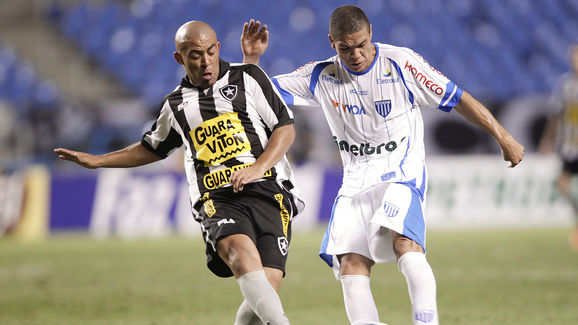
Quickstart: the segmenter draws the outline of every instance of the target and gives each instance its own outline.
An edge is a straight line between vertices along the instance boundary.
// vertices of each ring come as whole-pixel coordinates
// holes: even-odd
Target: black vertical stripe
[[[196,156],[196,150],[192,139],[190,135],[191,129],[187,121],[185,113],[185,107],[179,110],[178,107],[183,101],[183,91],[189,89],[187,88],[179,87],[178,91],[174,92],[169,98],[169,103],[175,117],[182,130],[184,135],[188,142],[192,157]],[[208,168],[203,165],[203,163],[195,159],[194,162],[195,170],[197,177],[197,183],[201,194],[207,190],[203,183],[203,176],[210,172]]]
[[[202,119],[205,121],[215,118],[219,116],[218,112],[216,111],[215,102],[213,95],[213,88],[211,87],[207,89],[202,89],[198,88],[197,90],[199,95],[198,100],[199,108]]]
[[[256,159],[264,152],[264,149],[257,133],[249,117],[247,110],[247,102],[245,94],[245,87],[243,75],[248,72],[247,69],[254,69],[257,67],[250,65],[232,67],[229,79],[231,83],[237,84],[239,90],[242,90],[233,101],[233,108],[235,112],[238,112],[252,147],[251,152]],[[268,139],[270,138],[271,132],[266,123],[261,119],[260,121],[265,129]],[[272,171],[272,178],[277,178],[277,173],[273,166]],[[279,104],[283,104],[282,100]],[[257,70],[261,71],[258,67]]]
[[[215,94],[212,86],[206,90],[206,95],[204,90],[198,88],[199,94],[199,107],[202,119],[205,121],[218,117],[220,115],[216,109],[215,100],[215,96],[222,96],[218,90]],[[221,163],[221,164],[229,167],[237,165],[242,164],[242,162],[233,157],[229,159]],[[220,75],[224,75],[226,71],[220,71]],[[220,67],[223,68],[222,64]]]
[[[264,72],[258,67],[254,65],[244,65],[247,73],[257,81],[269,105],[277,117],[279,122],[284,125],[286,121],[291,119],[285,104],[281,98],[275,92],[272,84],[270,80]]]
[[[184,108],[179,110],[179,105],[183,103],[183,88],[179,87],[177,90],[169,95],[168,100],[169,105],[177,122],[181,128],[185,137],[191,148],[192,154],[196,153],[193,145],[192,140],[190,137],[190,126],[189,126],[184,112]]]
[[[257,133],[249,117],[247,110],[247,103],[245,93],[245,88],[243,75],[244,69],[241,68],[244,66],[238,66],[234,67],[231,67],[229,79],[229,83],[237,85],[238,88],[237,95],[232,102],[233,110],[238,113],[240,119],[251,145],[251,152],[254,157],[259,157],[264,151]]]

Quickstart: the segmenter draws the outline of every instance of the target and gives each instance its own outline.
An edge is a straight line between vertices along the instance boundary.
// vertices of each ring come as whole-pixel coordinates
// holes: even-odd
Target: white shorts
[[[336,256],[348,253],[356,253],[367,257],[377,263],[387,262],[392,263],[397,263],[397,259],[393,250],[393,244],[390,229],[411,239],[422,246],[425,252],[425,222],[423,210],[423,198],[419,191],[410,183],[381,183],[353,196],[338,196],[335,201],[330,221],[321,246],[320,257],[337,271],[339,266]]]

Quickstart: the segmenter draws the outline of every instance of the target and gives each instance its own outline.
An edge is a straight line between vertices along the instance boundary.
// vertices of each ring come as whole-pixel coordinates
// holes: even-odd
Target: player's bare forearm
[[[492,135],[496,140],[500,146],[505,160],[511,162],[510,167],[513,167],[520,163],[524,154],[524,147],[514,139],[512,135],[506,130],[502,126],[495,118],[487,108],[468,93],[464,91],[460,101],[455,109],[470,122],[480,127]]]
[[[243,55],[243,63],[251,63],[259,66],[259,57],[264,54],[268,46],[269,34],[266,25],[261,26],[261,22],[251,19],[248,23],[244,23],[241,39],[241,43]]]
[[[162,159],[145,148],[139,142],[131,145],[123,149],[102,155],[95,155],[63,148],[53,149],[60,159],[67,160],[89,169],[104,168],[125,168],[136,167],[145,165]]]
[[[241,191],[245,185],[258,179],[262,178],[266,171],[273,167],[276,163],[280,161],[287,152],[294,141],[295,135],[294,125],[292,124],[279,127],[274,130],[264,151],[252,166],[234,172],[231,177],[231,183],[233,186],[235,192]]]

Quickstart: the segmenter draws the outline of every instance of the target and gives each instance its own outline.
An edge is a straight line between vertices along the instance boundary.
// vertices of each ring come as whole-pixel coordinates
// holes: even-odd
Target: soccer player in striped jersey
[[[227,63],[219,58],[220,44],[214,31],[207,23],[193,20],[181,26],[175,36],[175,59],[186,70],[186,76],[178,87],[164,98],[158,117],[151,130],[144,134],[142,140],[124,149],[101,155],[94,155],[62,148],[54,149],[60,158],[71,161],[88,168],[113,167],[135,167],[155,162],[168,156],[177,148],[184,145],[186,149],[184,162],[195,219],[200,222],[206,249],[208,268],[219,277],[235,276],[245,299],[238,310],[235,325],[263,324],[289,325],[277,292],[284,274],[291,236],[291,219],[304,207],[296,188],[291,168],[285,155],[294,139],[293,117],[272,82],[260,68],[254,65]]]
[[[425,255],[425,222],[424,209],[427,180],[425,161],[423,122],[420,109],[438,109],[445,112],[455,109],[468,120],[490,133],[501,147],[504,159],[513,167],[522,161],[523,148],[496,120],[487,108],[431,66],[418,54],[407,48],[372,42],[372,28],[364,12],[356,6],[347,5],[335,9],[330,20],[329,42],[338,54],[326,60],[311,62],[291,73],[278,76],[272,79],[288,104],[320,106],[324,113],[343,163],[343,181],[334,205],[330,222],[321,247],[320,256],[335,269],[337,278],[341,280],[346,311],[352,325],[379,323],[379,316],[370,288],[370,270],[375,263],[386,262],[396,263],[407,281],[413,314],[413,325],[438,324],[435,277]],[[243,27],[242,43],[245,62],[257,64],[268,45],[268,30],[252,20]]]
[[[571,65],[572,71],[564,74],[560,77],[555,87],[550,99],[551,110],[546,128],[541,140],[539,149],[541,153],[549,153],[553,151],[554,145],[557,139],[558,143],[557,153],[562,161],[562,171],[558,177],[557,182],[557,186],[562,196],[566,198],[573,208],[574,218],[574,229],[569,238],[569,244],[573,249],[578,251],[578,199],[571,189],[571,181],[578,173],[578,44],[572,44],[569,49],[569,60]]]

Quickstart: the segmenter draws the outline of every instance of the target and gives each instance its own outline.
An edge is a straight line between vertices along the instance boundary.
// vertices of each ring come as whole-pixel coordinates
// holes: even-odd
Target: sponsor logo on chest
[[[190,132],[190,135],[194,145],[196,153],[196,158],[204,162],[205,166],[212,166],[217,165],[231,158],[240,154],[251,150],[251,146],[242,124],[236,112],[223,114],[217,117],[204,122]]]
[[[362,105],[343,104],[336,101],[332,99],[330,99],[333,105],[336,109],[341,110],[345,113],[353,115],[366,115],[366,112]]]
[[[398,77],[393,78],[391,71],[388,69],[386,69],[386,73],[383,76],[383,78],[376,78],[376,83],[379,85],[392,84],[400,82],[400,78]]]

